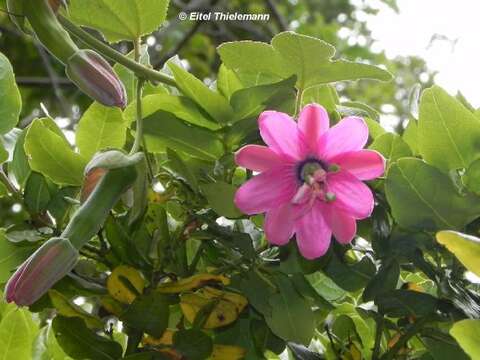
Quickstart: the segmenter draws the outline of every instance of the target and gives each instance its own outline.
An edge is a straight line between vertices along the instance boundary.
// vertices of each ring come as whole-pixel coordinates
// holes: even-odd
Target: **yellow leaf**
[[[222,275],[206,274],[196,274],[196,275],[173,282],[170,282],[162,284],[156,290],[161,293],[179,293],[200,288],[204,286],[213,284],[220,283],[227,286],[230,282],[228,278]]]
[[[145,281],[140,271],[134,268],[124,265],[120,265],[113,270],[107,281],[107,287],[108,291],[113,298],[118,301],[125,304],[131,304],[135,299],[137,295],[143,292],[145,285]]]
[[[436,238],[439,243],[447,247],[448,250],[453,253],[464,266],[478,276],[480,276],[480,239],[476,237],[458,232],[452,231],[441,231],[436,234]]]
[[[235,346],[225,345],[214,344],[212,353],[210,357],[211,360],[239,360],[243,359],[247,351],[243,348]]]
[[[214,289],[214,288],[207,287],[194,293],[190,293],[182,295],[180,305],[182,311],[185,317],[189,322],[193,323],[200,311],[208,306],[212,306],[203,326],[206,329],[212,329],[228,325],[235,321],[248,303],[247,299],[241,295],[231,292]]]
[[[170,329],[166,329],[160,338],[155,338],[151,336],[146,336],[142,341],[144,345],[158,346],[159,345],[172,345],[173,343],[173,336],[176,331]]]
[[[100,297],[100,301],[103,307],[110,313],[118,317],[125,311],[125,305],[124,305],[111,297],[111,296],[107,295]]]

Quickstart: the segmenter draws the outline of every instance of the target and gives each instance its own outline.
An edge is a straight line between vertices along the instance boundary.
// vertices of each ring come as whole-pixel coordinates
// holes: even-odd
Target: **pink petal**
[[[316,104],[311,104],[304,107],[300,114],[299,118],[299,122],[298,126],[304,138],[306,143],[312,152],[316,153],[320,138],[329,128],[329,119],[328,114],[325,109],[321,106]]]
[[[338,209],[333,206],[328,206],[327,204],[325,213],[326,220],[328,224],[332,230],[333,234],[338,242],[342,244],[347,244],[351,242],[355,236],[357,228],[356,225],[356,221],[353,217]]]
[[[327,251],[329,247],[332,233],[330,228],[326,222],[321,210],[320,206],[316,205],[306,214],[296,222],[295,229],[297,242],[301,255],[308,259],[314,259],[323,256]]]
[[[341,154],[331,159],[330,162],[339,165],[342,170],[346,170],[360,180],[371,180],[383,175],[385,168],[385,160],[381,154],[373,150],[361,150]]]
[[[287,203],[270,210],[266,213],[264,228],[267,240],[274,245],[286,245],[293,235],[294,231],[295,216],[296,212],[295,211],[290,203]]]
[[[237,207],[244,213],[251,215],[265,212],[289,201],[294,196],[296,189],[296,180],[293,165],[283,165],[266,171],[256,176],[245,183],[237,190],[234,201]]]
[[[273,111],[264,111],[259,118],[259,127],[261,136],[266,144],[275,152],[280,155],[283,155],[290,159],[299,160],[303,157],[307,150],[299,134],[297,125],[293,119],[284,113]]]
[[[328,191],[334,193],[337,199],[331,204],[350,215],[356,219],[363,219],[370,216],[373,210],[374,204],[374,200],[372,192],[369,187],[348,172],[341,171],[337,173],[330,173],[327,178],[328,187]]]
[[[264,146],[258,145],[247,145],[240,149],[235,155],[235,161],[238,165],[254,171],[258,171],[260,172],[268,170],[274,167],[282,164],[281,158],[274,152],[269,148]]]
[[[342,153],[361,150],[364,147],[368,140],[368,128],[364,120],[358,117],[348,117],[343,119],[337,124],[331,128],[324,134],[320,140],[318,155],[325,160],[329,161],[332,158]]]

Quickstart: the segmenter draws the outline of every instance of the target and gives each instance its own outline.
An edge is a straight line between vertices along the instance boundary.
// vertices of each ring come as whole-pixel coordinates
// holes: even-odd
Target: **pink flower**
[[[285,245],[295,233],[300,252],[305,258],[313,259],[324,255],[329,247],[332,234],[342,244],[350,243],[356,234],[356,220],[370,217],[374,206],[374,199],[371,190],[361,181],[375,179],[383,174],[385,169],[385,159],[377,152],[363,149],[368,139],[368,127],[361,117],[346,117],[330,129],[328,115],[324,108],[314,103],[303,108],[297,124],[288,114],[272,111],[264,111],[258,119],[261,137],[268,146],[248,145],[239,150],[236,155],[236,163],[241,166],[260,173],[239,188],[235,197],[235,203],[240,210],[249,215],[266,213],[264,228],[268,242],[277,245]]]

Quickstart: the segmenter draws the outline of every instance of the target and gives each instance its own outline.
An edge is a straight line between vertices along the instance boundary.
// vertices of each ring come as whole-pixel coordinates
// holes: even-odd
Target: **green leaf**
[[[31,353],[33,343],[38,331],[38,327],[32,318],[32,315],[26,310],[12,307],[2,318],[0,325],[0,358],[5,360],[9,359],[22,360],[31,360]]]
[[[81,155],[86,159],[90,159],[97,151],[114,148],[122,149],[125,144],[126,138],[126,122],[123,117],[122,112],[118,107],[107,107],[95,102],[87,109],[80,120],[76,132],[76,144]]]
[[[15,81],[15,78],[12,67],[7,57],[0,52],[0,134],[5,134],[15,127],[18,121],[22,105],[20,93]]]
[[[379,152],[388,160],[390,164],[403,157],[407,157],[412,156],[412,151],[408,145],[399,135],[391,133],[385,133],[385,134],[378,136],[370,146],[369,149],[375,150]]]
[[[74,152],[68,145],[65,139],[58,135],[48,127],[40,120],[35,120],[30,126],[25,139],[24,149],[29,159],[29,163],[32,169],[41,173],[55,183],[61,185],[67,185],[78,186],[82,184],[83,178],[83,172],[86,162],[82,156]]]
[[[420,113],[418,125],[418,140],[420,153],[427,162],[437,167],[445,172],[456,169],[467,168],[470,164],[480,153],[480,120],[474,116],[474,114],[464,107],[461,103],[438,86],[435,86],[424,91],[421,98],[420,107]]]
[[[165,166],[168,167],[171,172],[178,178],[182,180],[191,187],[194,191],[198,191],[198,183],[194,173],[193,173],[191,169],[176,152],[170,149],[167,149],[166,154],[167,152],[168,162]]]
[[[418,159],[410,158],[403,158],[390,166],[385,183],[386,195],[394,217],[401,226],[412,229],[432,231],[438,229],[459,229],[475,219],[480,213],[480,203],[479,198],[471,194],[459,195],[450,178],[435,168]]]
[[[208,358],[212,352],[213,348],[213,343],[211,338],[203,332],[199,330],[193,329],[189,329],[187,330],[181,330],[174,333],[173,338],[173,347],[181,354],[187,359],[192,360],[202,360]]]
[[[391,74],[387,71],[371,65],[351,62],[344,60],[330,61],[336,52],[333,46],[321,40],[311,37],[290,32],[284,32],[275,36],[270,45],[264,43],[247,41],[226,43],[217,48],[224,64],[235,71],[268,75],[272,77],[272,83],[275,79],[284,79],[293,75],[297,75],[297,87],[302,90],[317,85],[346,80],[355,80],[363,78],[368,78],[386,81],[391,80]]]
[[[50,189],[46,179],[42,175],[38,173],[33,172],[29,177],[26,183],[24,193],[24,198],[25,204],[30,212],[34,214],[38,214],[44,211],[47,207],[52,197],[51,191],[55,189]]]
[[[122,321],[126,322],[131,327],[135,329],[146,333],[158,338],[162,335],[168,325],[169,313],[169,305],[168,300],[165,295],[153,292],[147,295],[138,296],[135,300],[121,316]]]
[[[422,337],[422,341],[425,345],[434,360],[449,360],[453,359],[458,360],[468,360],[470,359],[460,347],[453,338],[444,334],[439,332],[438,337],[440,338],[426,337]]]
[[[145,118],[160,110],[170,113],[178,118],[191,124],[213,130],[218,130],[221,126],[201,111],[193,101],[186,97],[167,94],[156,94],[147,96],[142,99],[142,107],[143,117]],[[126,109],[124,114],[128,125],[131,125],[136,119],[136,101],[134,101]]]
[[[351,265],[347,264],[344,260],[339,258],[337,254],[333,254],[332,258],[324,269],[325,274],[343,289],[352,292],[357,291],[363,288],[368,284],[375,274],[376,269],[375,266],[369,257],[365,256],[359,261]]]
[[[400,273],[400,267],[397,261],[393,261],[386,265],[382,265],[377,273],[368,284],[363,293],[363,300],[366,302],[373,300],[376,296],[388,291],[393,290],[396,288]]]
[[[428,294],[415,291],[405,290],[396,290],[379,295],[374,299],[380,313],[385,314],[391,317],[400,317],[411,316],[420,317],[428,315],[434,312],[437,306],[437,299],[434,297]]]
[[[50,299],[52,304],[57,310],[60,315],[65,317],[72,318],[78,317],[84,320],[86,325],[90,328],[97,329],[102,329],[104,324],[100,319],[88,313],[84,309],[69,301],[61,292],[51,289],[48,293]]]
[[[480,320],[466,319],[455,323],[450,330],[450,334],[454,337],[461,347],[472,359],[476,359],[480,358]]]
[[[447,249],[455,255],[466,268],[474,273],[478,276],[480,276],[480,262],[478,261],[480,257],[480,239],[474,236],[453,231],[441,231],[436,234],[436,238],[439,243],[447,247]]]
[[[235,112],[235,120],[239,120],[256,116],[265,109],[265,106],[269,99],[275,97],[279,93],[290,89],[294,87],[296,81],[295,76],[289,78],[273,84],[258,85],[258,86],[241,89],[232,94],[230,102]]]
[[[188,124],[169,113],[162,111],[158,111],[144,119],[144,130],[147,147],[150,152],[159,153],[164,152],[167,147],[184,152],[194,157],[206,160],[214,161],[222,156],[224,152],[223,145],[218,136],[210,130]]]
[[[74,359],[116,360],[122,356],[123,351],[121,345],[104,337],[98,335],[86,327],[85,322],[81,319],[76,317],[72,318],[68,318],[60,316],[56,316],[53,320],[52,325],[56,339],[66,354]]]
[[[217,183],[212,183],[201,185],[201,189],[207,199],[208,203],[215,212],[220,215],[229,218],[235,218],[241,216],[242,214],[234,204],[234,198],[237,188],[233,185],[222,182],[215,182]]]
[[[480,195],[480,159],[477,159],[468,167],[462,179],[464,184],[468,189],[469,190],[477,195]]]
[[[87,26],[101,31],[109,42],[117,42],[121,40],[129,40],[133,41],[142,36],[153,32],[165,21],[169,2],[168,0],[138,0],[134,1],[128,0],[73,0],[69,2],[69,13],[72,20],[80,25]]]
[[[308,345],[313,337],[316,326],[313,313],[307,300],[300,296],[289,279],[284,276],[278,276],[276,280],[280,292],[270,297],[269,301],[272,311],[270,316],[266,316],[265,319],[273,333],[286,341],[290,341],[301,344]]]
[[[194,101],[219,123],[226,123],[232,121],[234,117],[234,113],[226,98],[217,92],[208,88],[204,83],[178,65],[171,61],[168,64],[168,65],[180,90],[187,96]]]
[[[23,261],[27,259],[34,250],[34,247],[28,246],[21,246],[15,245],[8,241],[5,235],[5,231],[2,229],[0,229],[0,283],[5,283],[10,277],[16,269]]]

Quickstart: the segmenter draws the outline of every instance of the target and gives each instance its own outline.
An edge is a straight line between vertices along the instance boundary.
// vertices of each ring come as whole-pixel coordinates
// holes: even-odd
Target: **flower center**
[[[334,201],[336,197],[334,193],[328,191],[327,176],[327,172],[335,172],[339,170],[338,165],[331,165],[329,166],[317,159],[313,158],[310,158],[299,164],[297,172],[297,177],[300,184],[301,184],[292,200],[292,203],[297,204],[309,203],[312,207],[316,199],[326,202],[330,202]]]

